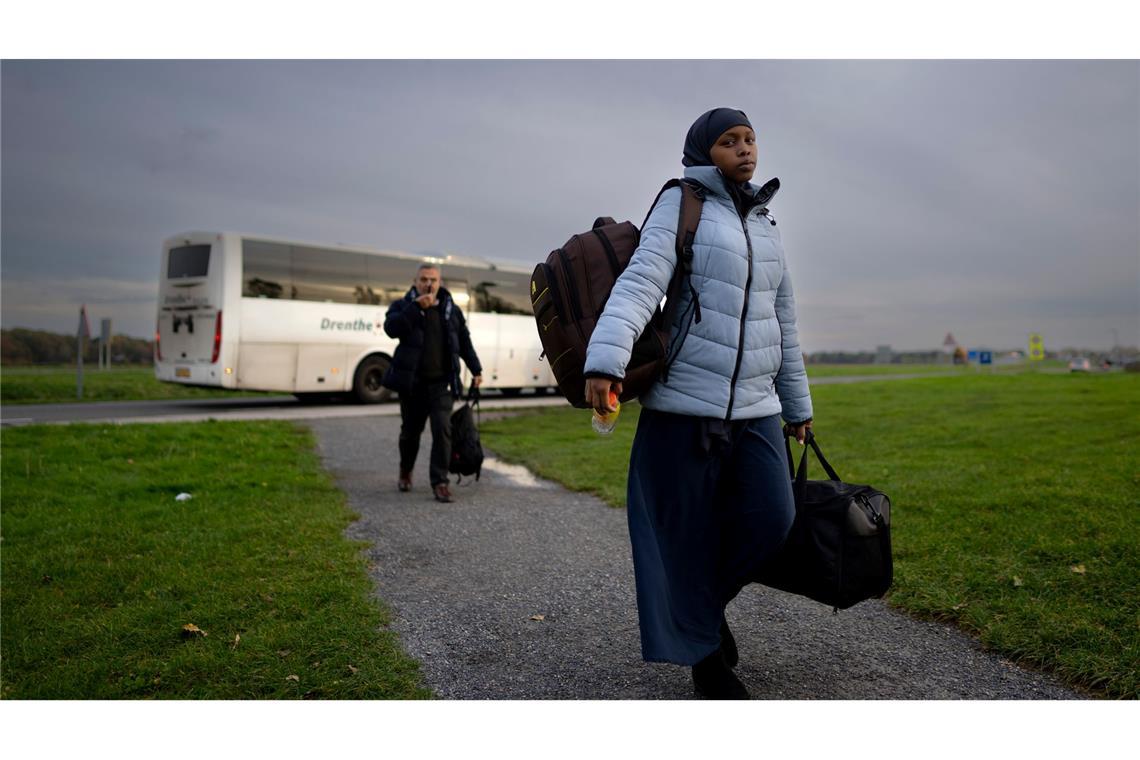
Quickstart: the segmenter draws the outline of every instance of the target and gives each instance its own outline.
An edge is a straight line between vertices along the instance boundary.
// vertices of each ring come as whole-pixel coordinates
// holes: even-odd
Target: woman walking
[[[795,515],[783,438],[785,430],[802,443],[812,417],[811,399],[797,333],[793,294],[778,231],[766,208],[780,185],[775,178],[759,188],[750,183],[757,165],[756,136],[746,115],[737,109],[718,108],[701,115],[689,129],[684,149],[685,180],[700,184],[705,201],[693,245],[691,289],[681,293],[670,342],[676,355],[667,375],[641,397],[642,410],[631,453],[627,500],[643,659],[691,666],[696,693],[707,698],[746,699],[749,692],[732,671],[739,658],[724,610],[784,539]],[[675,240],[682,190],[673,187],[662,195],[646,221],[638,249],[616,283],[591,338],[586,361],[586,400],[602,413],[613,411],[608,394],[619,393],[632,346],[665,294],[676,265]]]

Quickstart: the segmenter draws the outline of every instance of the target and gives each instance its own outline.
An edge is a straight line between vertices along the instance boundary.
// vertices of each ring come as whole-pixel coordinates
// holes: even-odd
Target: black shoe
[[[706,699],[729,700],[743,700],[750,699],[750,694],[744,685],[735,675],[725,661],[720,648],[692,668],[692,676],[696,694]]]
[[[735,668],[739,661],[739,656],[737,646],[732,633],[728,626],[726,618],[722,617],[722,621],[720,629],[721,643],[721,649],[725,663],[731,668]]]

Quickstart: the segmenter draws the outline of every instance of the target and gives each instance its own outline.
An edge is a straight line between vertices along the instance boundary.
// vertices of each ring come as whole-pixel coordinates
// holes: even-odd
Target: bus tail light
[[[161,362],[163,359],[161,349],[160,333],[160,329],[156,325],[155,338],[154,343],[157,360]]]
[[[218,310],[216,317],[216,320],[212,354],[211,363],[216,363],[219,358],[221,345],[222,331],[222,311]]]

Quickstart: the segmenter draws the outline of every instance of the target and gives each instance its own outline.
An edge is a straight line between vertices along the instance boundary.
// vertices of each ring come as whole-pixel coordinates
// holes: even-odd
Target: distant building
[[[893,359],[893,352],[890,345],[877,345],[874,363],[879,364],[890,364]]]
[[[942,350],[944,354],[953,356],[959,344],[952,334],[948,331],[942,345]]]
[[[959,352],[964,358],[965,354],[965,350],[961,348],[952,333],[948,332],[942,344],[942,351],[943,361],[952,361],[959,364]]]

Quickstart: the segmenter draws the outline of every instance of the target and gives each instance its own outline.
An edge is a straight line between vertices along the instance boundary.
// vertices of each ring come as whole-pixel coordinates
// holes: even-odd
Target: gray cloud
[[[936,347],[947,330],[971,345],[1017,346],[1031,330],[1042,330],[1051,345],[1108,346],[1115,327],[1124,343],[1140,344],[1140,67],[1136,62],[656,61],[21,62],[2,63],[3,324],[72,329],[75,309],[64,301],[22,298],[33,287],[77,296],[75,282],[98,279],[108,301],[158,278],[157,248],[164,237],[186,229],[232,229],[319,241],[342,241],[422,252],[443,251],[532,263],[601,213],[640,222],[659,184],[678,173],[683,134],[696,114],[717,104],[744,108],[758,128],[763,176],[779,175],[785,187],[774,205],[795,278],[803,338],[808,350],[869,347],[884,342],[903,348]],[[152,319],[136,304],[115,321],[133,334],[149,335]]]

